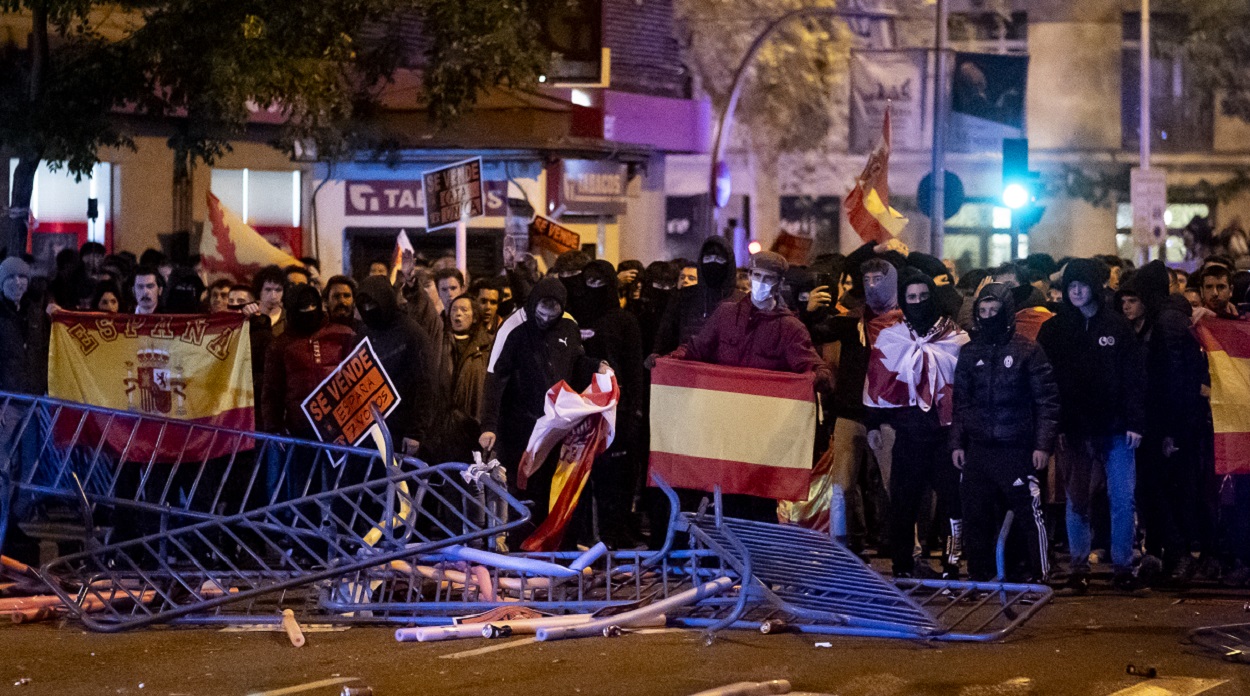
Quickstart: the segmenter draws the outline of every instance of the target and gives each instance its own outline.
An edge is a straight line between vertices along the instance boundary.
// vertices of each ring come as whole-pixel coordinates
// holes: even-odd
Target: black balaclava
[[[736,276],[736,270],[733,264],[734,258],[731,248],[724,237],[714,236],[707,239],[701,247],[699,257],[695,259],[698,269],[700,285],[720,291],[723,296],[727,296],[732,293],[735,286]],[[724,259],[724,263],[706,263],[704,258],[709,256],[716,256]]]
[[[386,328],[393,321],[398,311],[398,305],[395,292],[385,276],[369,276],[362,281],[356,299],[356,305],[366,326],[376,329]]]
[[[941,260],[934,256],[917,252],[913,252],[908,255],[907,260],[908,265],[919,270],[934,280],[932,293],[936,300],[942,314],[949,316],[957,315],[962,305],[962,298],[959,294],[949,270]]]
[[[568,306],[568,299],[564,285],[559,278],[548,276],[540,280],[535,285],[528,296],[526,304],[526,315],[527,321],[540,330],[547,331],[558,323],[560,314],[547,322],[543,322],[538,315],[537,306],[544,299],[554,299],[560,304],[561,312]]]
[[[904,272],[898,283],[898,297],[905,319],[910,327],[920,336],[925,336],[933,329],[942,315],[933,280],[930,276],[914,268],[908,268]],[[906,298],[907,287],[914,284],[925,284],[929,290],[929,298],[924,302],[913,304],[907,303]]]
[[[572,301],[571,314],[583,327],[587,327],[611,310],[619,308],[618,279],[612,264],[603,260],[596,260],[587,265],[581,276],[583,287],[579,295]],[[591,287],[592,283],[603,283],[598,287]]]
[[[293,336],[307,337],[312,335],[323,326],[325,318],[323,306],[319,292],[309,284],[302,284],[288,289],[284,295],[284,308],[289,329]]]
[[[993,343],[1003,343],[1011,337],[1015,327],[1015,304],[1012,290],[999,283],[990,283],[982,288],[973,305],[973,320],[979,336],[984,340]],[[982,319],[979,315],[979,307],[981,303],[988,300],[996,300],[1001,303],[1000,312],[995,316],[988,319]]]
[[[656,261],[648,265],[642,276],[643,282],[640,298],[644,304],[661,311],[667,305],[668,299],[674,290],[678,274],[678,270],[669,262]],[[665,286],[666,290],[656,286]]]
[[[1145,306],[1148,314],[1153,317],[1159,313],[1170,293],[1170,272],[1162,260],[1154,260],[1144,265],[1120,286],[1135,290]]]

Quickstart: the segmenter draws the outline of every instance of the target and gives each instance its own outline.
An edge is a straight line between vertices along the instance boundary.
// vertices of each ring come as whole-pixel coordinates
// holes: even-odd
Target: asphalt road
[[[1157,696],[1204,693],[1213,696],[1250,695],[1250,665],[1231,664],[1183,642],[1187,630],[1197,626],[1250,621],[1243,607],[1248,597],[1234,593],[1188,593],[1133,598],[1097,593],[1081,598],[1058,598],[1006,643],[982,645],[832,638],[832,648],[814,647],[819,638],[791,634],[767,635],[743,631],[726,633],[708,647],[697,632],[669,630],[654,633],[538,644],[527,638],[481,639],[425,644],[395,642],[392,629],[367,627],[308,633],[306,647],[294,649],[280,632],[226,632],[218,629],[149,629],[114,635],[90,634],[74,623],[0,627],[0,693],[76,695],[123,694],[164,695],[295,693],[319,696],[341,693],[344,686],[369,686],[375,696],[402,694],[483,694],[683,695],[738,681],[789,679],[796,692],[861,696],[1021,696],[1027,694]],[[1160,678],[1152,680],[1126,675],[1127,664],[1155,667]]]

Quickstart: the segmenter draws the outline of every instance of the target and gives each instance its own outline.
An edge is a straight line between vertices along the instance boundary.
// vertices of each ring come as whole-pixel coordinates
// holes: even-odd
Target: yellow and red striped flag
[[[1196,329],[1199,340],[1207,354],[1211,381],[1210,401],[1214,425],[1215,467],[1217,475],[1250,473],[1250,322],[1208,318],[1198,322]]]
[[[857,179],[854,187],[845,197],[843,206],[852,227],[865,242],[883,243],[900,234],[909,221],[889,205],[888,171],[891,148],[891,128],[890,111],[887,107],[883,120],[883,131],[882,138],[876,149],[871,153],[863,171]]]
[[[808,494],[817,413],[811,375],[721,366],[698,362],[660,359],[652,372],[650,473],[659,475],[672,486],[708,491],[719,485],[723,493],[744,494],[787,500],[804,500]]]

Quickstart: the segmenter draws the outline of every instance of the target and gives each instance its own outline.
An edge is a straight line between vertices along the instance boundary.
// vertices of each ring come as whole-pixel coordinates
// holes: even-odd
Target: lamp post
[[[791,11],[774,20],[752,43],[735,71],[728,102],[718,120],[709,173],[709,196],[712,213],[711,218],[714,231],[719,229],[718,211],[727,205],[730,197],[730,170],[723,157],[732,133],[733,115],[739,100],[747,71],[759,50],[779,29],[792,20],[803,18],[830,17],[869,19],[891,19],[897,16],[893,13],[847,10],[839,10],[832,8],[806,8]]]

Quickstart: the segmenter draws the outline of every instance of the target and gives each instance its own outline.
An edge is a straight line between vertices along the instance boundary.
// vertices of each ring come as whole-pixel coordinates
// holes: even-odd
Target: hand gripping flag
[[[580,394],[573,391],[564,380],[552,387],[545,396],[544,414],[536,423],[518,467],[517,478],[518,487],[525,490],[529,479],[543,464],[556,446],[560,445],[560,453],[551,484],[547,518],[520,546],[525,551],[551,551],[559,548],[566,527],[573,514],[596,457],[608,449],[615,435],[616,410],[620,395],[615,376],[609,373],[596,375],[590,386]]]
[[[1214,426],[1215,470],[1218,475],[1250,473],[1250,322],[1207,318],[1199,322],[1196,327],[1197,336],[1207,354],[1211,383],[1210,402]]]
[[[862,173],[857,179],[854,187],[845,197],[843,206],[852,227],[864,241],[882,243],[900,234],[909,221],[889,205],[888,173],[890,150],[890,111],[888,106],[884,116],[882,140],[871,154]]]
[[[205,229],[201,239],[200,252],[204,269],[212,277],[228,276],[239,282],[251,278],[261,269],[270,265],[282,267],[300,264],[299,260],[273,246],[237,214],[225,207],[217,197],[210,192],[207,196],[209,226]]]
[[[882,394],[865,394],[865,404],[871,407],[890,408],[917,406],[927,412],[936,406],[942,426],[952,423],[953,408],[952,397],[955,368],[961,347],[969,341],[969,336],[948,319],[944,319],[925,336],[918,338],[906,323],[898,323],[881,331],[877,338],[870,356],[869,372],[884,370],[896,377],[897,383],[906,386],[905,394],[890,390]]]
[[[719,485],[723,493],[746,494],[784,500],[800,500],[807,498],[816,420],[816,409],[812,375],[732,367],[661,358],[652,371],[650,473],[660,475],[672,486],[708,491]]]

